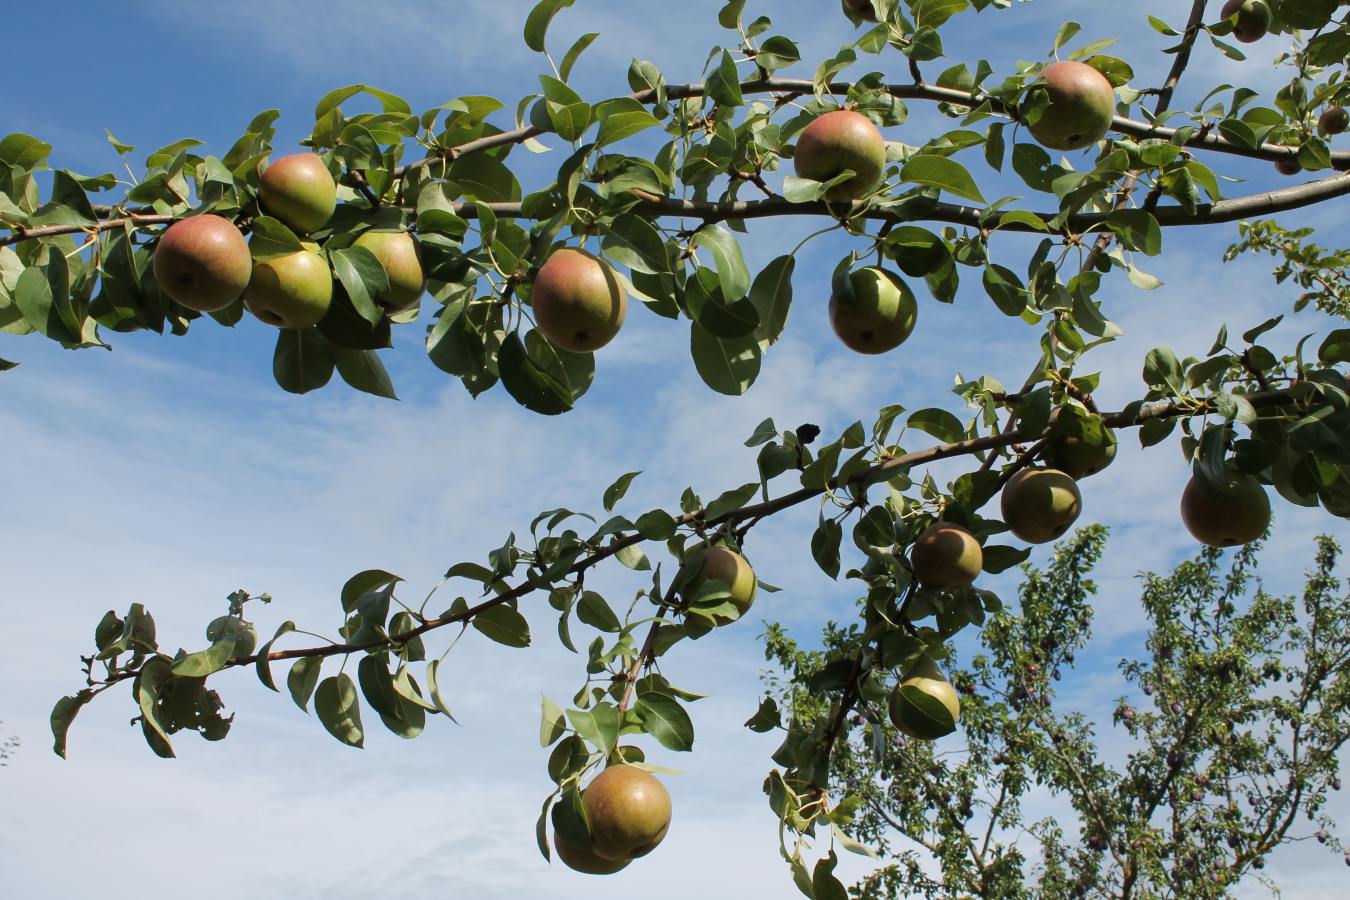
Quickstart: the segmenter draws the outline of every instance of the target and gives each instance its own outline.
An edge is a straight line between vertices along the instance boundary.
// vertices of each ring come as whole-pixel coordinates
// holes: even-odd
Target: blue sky
[[[553,641],[551,618],[528,610],[537,639],[531,651],[509,651],[470,636],[448,657],[450,701],[464,727],[436,722],[414,743],[372,731],[364,753],[346,749],[243,671],[219,676],[218,689],[239,718],[223,744],[181,739],[177,762],[158,761],[130,728],[127,699],[111,695],[80,715],[64,764],[47,751],[46,717],[54,698],[78,686],[77,662],[102,611],[142,601],[156,614],[164,644],[200,645],[200,629],[235,587],[271,592],[277,601],[255,617],[263,634],[288,617],[325,633],[338,623],[337,590],[352,571],[377,565],[405,576],[415,597],[451,562],[478,558],[551,505],[597,510],[601,490],[620,472],[642,469],[625,508],[671,507],[686,484],[708,496],[753,478],[755,455],[740,444],[759,419],[820,424],[829,435],[887,403],[961,409],[947,391],[957,373],[1020,381],[1034,359],[1037,331],[1006,323],[971,278],[953,307],[922,297],[917,332],[903,348],[876,359],[840,348],[824,320],[829,273],[850,245],[832,237],[811,243],[798,260],[794,312],[748,395],[726,399],[703,388],[689,360],[687,328],[634,307],[622,334],[599,355],[597,383],[571,415],[546,420],[520,409],[498,388],[475,401],[424,358],[421,325],[400,328],[386,360],[402,398],[397,404],[356,394],[341,384],[298,398],[271,383],[272,330],[250,319],[230,331],[202,321],[186,339],[112,334],[113,351],[64,352],[37,338],[0,337],[0,356],[23,364],[4,376],[0,420],[9,465],[0,590],[23,627],[0,667],[0,720],[25,743],[0,780],[0,829],[0,872],[20,897],[131,896],[131,880],[108,889],[108,874],[153,849],[157,859],[135,882],[156,892],[190,883],[200,897],[230,896],[242,880],[256,897],[363,897],[384,886],[392,863],[403,896],[581,898],[596,883],[543,863],[533,845],[533,822],[549,784],[535,739],[540,690],[563,702],[579,682],[583,665]],[[117,168],[103,129],[145,152],[187,135],[222,153],[257,111],[281,108],[279,148],[308,132],[314,103],[332,87],[365,81],[407,97],[417,111],[466,94],[494,94],[512,106],[547,66],[519,40],[526,0],[393,0],[376,7],[350,0],[208,4],[145,0],[131,4],[66,3],[61,20],[32,6],[8,12],[10,71],[42,74],[31,89],[0,93],[0,124],[52,142],[54,164],[90,174]],[[693,644],[663,663],[672,682],[713,696],[695,705],[696,753],[657,760],[687,773],[670,779],[676,823],[662,850],[613,879],[614,888],[657,899],[702,892],[776,898],[792,892],[776,852],[776,824],[758,789],[775,743],[739,726],[755,705],[762,657],[750,622]],[[1263,261],[1219,262],[1236,228],[1169,232],[1166,255],[1145,264],[1166,286],[1145,294],[1116,279],[1106,290],[1107,311],[1126,335],[1094,355],[1108,407],[1138,396],[1143,353],[1160,344],[1190,355],[1206,351],[1220,320],[1236,332],[1290,306],[1295,293],[1274,284]],[[1099,573],[1098,640],[1073,699],[1101,709],[1124,690],[1114,664],[1140,640],[1136,572],[1165,569],[1194,549],[1175,513],[1187,467],[1174,447],[1142,456],[1128,436],[1115,466],[1083,484],[1087,520],[1108,523],[1115,534]],[[710,45],[728,41],[709,0],[666,13],[666,3],[581,1],[558,17],[549,43],[559,55],[580,32],[603,32],[578,66],[573,84],[590,101],[621,93],[630,57],[652,59],[672,81],[696,81]],[[1167,64],[1146,12],[1181,23],[1178,3],[1138,2],[1108,24],[1098,3],[1038,0],[1009,12],[965,16],[945,40],[952,60],[986,57],[1003,73],[1017,60],[1043,58],[1064,18],[1085,24],[1080,42],[1114,34],[1142,86],[1158,83]],[[757,528],[747,548],[763,578],[788,589],[761,599],[755,616],[782,620],[808,641],[825,617],[848,615],[854,591],[819,574],[806,551],[815,509],[801,509]],[[774,3],[776,31],[799,40],[806,62],[783,74],[805,77],[854,32],[830,0]],[[1343,523],[1275,501],[1278,528],[1262,575],[1272,589],[1296,586],[1319,530],[1347,537]],[[1303,846],[1277,857],[1266,871],[1293,897],[1331,897],[1344,878],[1339,859]],[[1201,45],[1177,103],[1221,81],[1273,85],[1273,38],[1240,65]],[[744,248],[755,270],[821,222],[754,222]],[[1235,194],[1282,184],[1264,163],[1222,162]],[[942,122],[918,103],[888,138],[921,144]],[[1283,349],[1328,322],[1309,311],[1287,319],[1270,342]],[[597,576],[610,599],[627,600],[646,580],[620,569]],[[511,159],[535,184],[562,156],[516,150]],[[1018,269],[1025,242],[995,243],[998,260]],[[1300,212],[1299,223],[1338,225],[1335,210]],[[895,55],[856,66],[904,77]],[[982,173],[986,197],[1024,192]],[[137,829],[104,824],[135,803]]]

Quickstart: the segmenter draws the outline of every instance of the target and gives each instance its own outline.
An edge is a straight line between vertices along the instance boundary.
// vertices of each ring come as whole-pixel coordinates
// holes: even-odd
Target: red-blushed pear
[[[1350,113],[1343,106],[1332,106],[1323,111],[1318,120],[1318,128],[1324,135],[1334,135],[1343,133],[1350,125]]]
[[[922,740],[934,740],[954,732],[960,718],[960,703],[956,691],[936,665],[927,657],[922,657],[906,674],[890,695],[888,707],[892,723],[903,733]]]
[[[535,323],[540,333],[557,347],[578,353],[592,352],[608,344],[620,330],[626,315],[627,301],[626,293],[607,264],[591,254],[573,248],[562,248],[553,252],[536,275],[530,297]]]
[[[1101,444],[1089,443],[1078,435],[1069,433],[1058,425],[1065,418],[1058,407],[1051,416],[1049,424],[1053,433],[1041,457],[1049,467],[1062,471],[1076,481],[1097,473],[1107,467],[1115,458],[1117,447],[1115,436],[1108,430],[1104,430],[1108,442]]]
[[[1228,0],[1220,11],[1221,18],[1226,19],[1236,14],[1237,18],[1232,34],[1237,41],[1244,43],[1251,43],[1259,40],[1268,33],[1271,22],[1271,12],[1267,4],[1261,0]]]
[[[663,784],[651,774],[633,765],[621,764],[610,766],[597,775],[581,795],[595,854],[604,859],[619,862],[645,855],[655,848],[666,835],[672,815],[671,800]]]
[[[331,304],[332,294],[332,277],[326,260],[317,251],[317,245],[306,244],[306,248],[292,253],[255,261],[252,278],[244,297],[247,308],[261,321],[280,328],[295,329],[314,325],[324,318]]]
[[[810,122],[799,136],[794,153],[794,170],[799,177],[826,182],[850,169],[854,175],[825,192],[825,199],[832,202],[849,202],[860,198],[874,189],[879,183],[885,167],[886,157],[885,141],[877,127],[863,114],[848,110],[835,110],[823,114]]]
[[[735,606],[737,611],[734,616],[719,612],[709,617],[697,615],[687,615],[684,622],[686,633],[696,639],[706,634],[711,628],[730,624],[746,614],[753,604],[758,583],[751,566],[739,553],[724,547],[711,546],[697,551],[697,561],[701,567],[685,586],[682,592],[687,601],[696,597],[709,582],[718,582],[726,586],[730,593],[729,599]]]
[[[833,329],[844,345],[857,352],[867,354],[880,354],[895,348],[905,341],[914,329],[917,315],[917,303],[913,292],[898,275],[876,267],[856,269],[848,275],[850,290],[836,291],[829,300],[829,318]]]
[[[1055,469],[1027,467],[1018,471],[1004,487],[1001,498],[1001,510],[1003,518],[1017,538],[1030,543],[1045,543],[1063,535],[1077,518],[1081,511],[1081,496],[1074,480],[1063,472]]]
[[[871,0],[844,0],[844,5],[856,16],[864,21],[873,23],[878,22]]]
[[[163,292],[182,306],[201,312],[209,312],[223,309],[239,297],[248,285],[252,268],[248,247],[238,228],[229,220],[213,214],[202,214],[175,222],[163,233],[153,256],[154,278]]]
[[[1052,63],[1044,69],[1041,76],[1050,101],[1036,122],[1028,126],[1033,137],[1043,146],[1062,151],[1073,151],[1092,146],[1105,135],[1111,126],[1115,112],[1115,95],[1110,81],[1096,69],[1084,63],[1070,60]]]
[[[305,235],[322,227],[329,221],[336,207],[336,183],[320,157],[312,153],[297,153],[282,157],[269,165],[261,176],[260,197],[263,208],[292,229]]]
[[[922,533],[911,548],[910,559],[914,574],[923,586],[944,591],[956,590],[970,585],[981,572],[983,563],[982,549],[978,541],[969,531],[951,522],[938,521]]]
[[[1295,156],[1290,155],[1279,158],[1274,164],[1276,171],[1283,175],[1290,176],[1299,174],[1302,170],[1302,166]]]
[[[369,250],[377,259],[388,277],[390,287],[375,299],[388,313],[396,313],[410,308],[419,300],[425,289],[425,278],[421,263],[419,249],[416,241],[407,231],[367,231],[357,238],[353,245]]]
[[[1183,492],[1181,500],[1181,513],[1184,524],[1195,539],[1206,545],[1216,547],[1229,547],[1248,543],[1261,537],[1269,525],[1271,514],[1269,497],[1260,482],[1252,475],[1229,470],[1230,482],[1225,489],[1220,489],[1193,475]]]
[[[567,843],[559,834],[554,834],[554,845],[559,859],[570,868],[583,874],[602,875],[614,874],[627,866],[631,860],[610,860],[599,856],[590,848],[579,848]]]

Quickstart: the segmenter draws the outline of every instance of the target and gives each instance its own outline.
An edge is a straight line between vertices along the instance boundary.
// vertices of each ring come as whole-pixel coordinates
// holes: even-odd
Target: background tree
[[[1245,875],[1260,877],[1267,856],[1285,842],[1314,838],[1336,854],[1345,852],[1323,807],[1329,791],[1340,789],[1339,751],[1350,738],[1350,595],[1335,571],[1341,549],[1331,538],[1319,537],[1315,562],[1301,596],[1271,596],[1256,579],[1260,545],[1247,545],[1229,561],[1211,549],[1164,576],[1145,574],[1140,601],[1150,621],[1146,658],[1120,661],[1126,684],[1105,734],[1090,714],[1062,710],[1057,695],[1061,678],[1074,683],[1075,656],[1089,643],[1097,590],[1090,577],[1106,537],[1096,525],[1059,546],[1049,570],[1026,567],[1016,609],[990,614],[970,652],[951,659],[948,671],[962,698],[962,741],[938,743],[905,738],[877,705],[860,706],[848,739],[836,742],[831,765],[831,793],[858,799],[833,817],[854,840],[876,848],[889,862],[852,890],[857,897],[1226,896]],[[829,724],[838,706],[820,690],[830,682],[830,667],[846,659],[857,627],[828,624],[821,650],[804,650],[778,626],[770,627],[765,654],[778,666],[768,682],[785,729],[808,733]],[[1055,814],[1033,819],[1029,807],[1045,808],[1048,793]]]
[[[59,754],[74,715],[97,694],[129,681],[143,735],[156,753],[171,756],[177,731],[221,739],[231,726],[212,675],[248,664],[274,689],[271,663],[294,659],[286,687],[341,742],[362,745],[361,696],[395,734],[416,737],[429,713],[450,715],[424,636],[455,625],[517,648],[531,642],[520,599],[547,594],[568,648],[574,620],[600,632],[586,648],[585,680],[566,709],[546,701],[541,729],[557,788],[540,816],[539,839],[591,850],[600,801],[582,789],[606,762],[654,769],[623,736],[643,733],[670,751],[692,746],[691,693],[670,684],[654,665],[672,646],[747,614],[756,584],[707,570],[710,548],[744,560],[747,535],[766,518],[810,501],[822,507],[809,547],[824,572],[863,580],[868,596],[849,655],[831,673],[836,714],[819,733],[790,733],[769,789],[788,831],[808,836],[850,801],[821,793],[851,706],[887,695],[932,737],[957,724],[936,659],[956,634],[999,607],[996,595],[965,580],[922,584],[908,551],[940,522],[986,574],[1007,570],[1028,552],[988,540],[1003,531],[1037,544],[1064,533],[1082,509],[1076,481],[1110,462],[1119,430],[1156,445],[1181,425],[1183,450],[1196,464],[1187,525],[1205,541],[1238,544],[1265,530],[1269,484],[1287,501],[1343,514],[1347,508],[1347,330],[1276,352],[1259,343],[1279,317],[1217,340],[1199,357],[1158,347],[1143,362],[1147,393],[1116,411],[1101,411],[1094,396],[1109,373],[1086,372],[1085,357],[1117,334],[1098,293],[1113,272],[1144,289],[1159,284],[1138,262],[1161,251],[1163,228],[1227,222],[1333,200],[1350,190],[1341,173],[1282,190],[1224,199],[1209,155],[1262,158],[1287,170],[1330,170],[1350,163],[1328,145],[1342,93],[1344,27],[1337,3],[1274,3],[1268,23],[1194,4],[1183,28],[1151,23],[1174,42],[1171,65],[1144,78],[1099,42],[1073,47],[1081,27],[1066,22],[1051,42],[1059,61],[1021,65],[997,78],[990,64],[952,64],[930,81],[923,66],[943,56],[942,32],[976,14],[1012,15],[998,0],[878,1],[849,15],[879,21],[804,80],[777,75],[800,60],[796,45],[736,0],[718,12],[733,46],[714,49],[701,81],[675,85],[641,60],[629,69],[630,94],[590,104],[567,83],[593,36],[581,37],[518,106],[512,131],[491,123],[499,101],[465,96],[415,116],[406,100],[361,83],[322,98],[305,153],[272,158],[276,111],[261,114],[223,156],[199,156],[187,141],[151,153],[144,176],[40,174],[51,147],[24,134],[0,141],[8,237],[0,238],[5,327],[75,347],[101,346],[103,330],[184,331],[204,313],[229,326],[249,312],[279,329],[273,372],[284,389],[304,394],[339,376],[364,391],[392,397],[393,386],[376,351],[420,313],[405,297],[425,285],[437,308],[426,339],[430,359],[477,395],[495,386],[540,414],[567,412],[593,383],[598,351],[623,323],[628,293],[662,317],[687,320],[692,362],[712,390],[737,395],[750,388],[787,318],[799,245],[752,276],[734,233],[759,217],[816,215],[858,240],[832,277],[831,322],[846,344],[869,352],[895,346],[911,334],[918,303],[898,270],[943,303],[955,300],[962,271],[969,268],[1011,327],[1033,327],[1040,359],[1013,390],[988,373],[963,377],[956,391],[974,412],[967,423],[940,407],[886,408],[820,446],[816,428],[755,427],[758,477],[706,501],[687,490],[676,509],[613,514],[636,474],[621,475],[601,498],[606,519],[550,508],[487,557],[449,566],[445,582],[476,585],[441,610],[403,603],[393,573],[367,569],[346,583],[339,639],[281,649],[297,627],[286,621],[259,647],[251,593],[236,591],[197,652],[162,649],[152,617],[139,603],[98,623],[82,689],[58,702],[51,719]],[[1233,31],[1245,43],[1271,32],[1292,41],[1288,86],[1262,107],[1251,92],[1221,87],[1189,114],[1171,110],[1175,90],[1201,37],[1229,56]],[[546,136],[573,147],[556,173],[527,193],[506,158]],[[654,578],[622,615],[585,578],[609,557]],[[931,103],[958,126],[918,143],[886,142],[879,129],[906,121],[905,101]],[[818,897],[838,892],[833,854],[810,870],[798,842],[785,849],[799,886]],[[1044,205],[986,200],[980,183],[1007,166]],[[867,54],[904,54],[911,80],[840,76]],[[525,42],[540,53],[563,0],[544,0],[525,21]],[[944,489],[923,467],[943,459],[965,467]],[[847,533],[866,562],[848,569],[840,548]],[[1057,160],[1023,133],[1053,149],[1090,154]],[[359,95],[380,113],[344,113]],[[963,163],[983,152],[984,180]],[[326,657],[343,657],[337,674],[322,673]],[[999,518],[981,511],[1002,490]],[[796,173],[769,184],[789,159]]]

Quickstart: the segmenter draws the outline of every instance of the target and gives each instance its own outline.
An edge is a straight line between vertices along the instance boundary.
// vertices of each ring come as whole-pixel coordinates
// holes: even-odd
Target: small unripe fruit
[[[608,265],[598,258],[578,249],[562,248],[552,253],[540,269],[535,279],[530,298],[536,325],[540,333],[557,347],[577,353],[593,352],[608,344],[617,334],[625,319],[627,304],[626,294]]]
[[[711,624],[707,617],[696,615],[685,616],[684,625],[687,634],[695,639],[704,635],[713,627],[719,627],[736,621],[752,607],[758,583],[750,564],[739,554],[725,547],[712,546],[698,550],[699,571],[682,590],[687,599],[695,597],[708,582],[717,581],[725,585],[730,592],[729,600],[736,606],[737,612],[734,616],[719,614],[713,615]]]
[[[1100,71],[1084,63],[1070,60],[1056,62],[1046,67],[1041,76],[1050,101],[1037,121],[1028,127],[1034,138],[1045,147],[1065,151],[1079,150],[1093,145],[1107,133],[1114,119],[1115,97],[1111,83]]]
[[[1275,161],[1274,165],[1276,170],[1282,175],[1291,176],[1299,174],[1303,169],[1297,158],[1291,155],[1282,157]]]
[[[282,157],[268,166],[261,176],[260,197],[264,210],[301,234],[307,234],[324,226],[332,216],[336,206],[336,183],[321,159],[313,153],[298,153]]]
[[[1267,4],[1261,0],[1229,0],[1221,9],[1221,18],[1226,19],[1236,14],[1237,18],[1232,34],[1237,41],[1244,43],[1251,43],[1261,39],[1268,33],[1271,22],[1271,12]]]
[[[867,267],[848,273],[850,291],[836,291],[830,298],[828,311],[832,328],[843,343],[856,352],[872,355],[886,352],[902,344],[913,331],[917,316],[917,302],[912,291],[898,275],[876,267]]]
[[[794,170],[799,177],[826,183],[847,169],[855,173],[849,179],[829,189],[824,196],[827,201],[846,202],[858,199],[872,191],[881,180],[886,160],[885,141],[877,127],[863,114],[848,110],[835,110],[823,114],[810,122],[799,136],[794,153]]]
[[[583,792],[582,799],[595,853],[602,858],[613,861],[624,861],[647,854],[657,846],[667,833],[672,814],[670,797],[663,784],[648,772],[628,764],[609,766],[598,775]]]
[[[1350,127],[1350,113],[1344,107],[1338,106],[1328,107],[1319,117],[1318,126],[1321,132],[1328,135],[1340,134]]]
[[[1263,486],[1252,475],[1230,471],[1231,480],[1226,489],[1219,489],[1193,475],[1181,497],[1181,513],[1184,524],[1195,539],[1208,546],[1229,547],[1251,542],[1264,534],[1270,522],[1271,511],[1269,499]]]
[[[1074,480],[1057,469],[1041,469],[1028,467],[1018,471],[1004,487],[1001,499],[1002,516],[1016,537],[1029,543],[1044,543],[1062,536],[1077,518],[1081,511],[1081,496]]]
[[[252,265],[248,247],[238,228],[228,220],[217,215],[203,214],[174,222],[161,236],[152,261],[155,280],[164,293],[182,306],[201,312],[209,312],[223,309],[239,297],[247,286],[251,275]]]

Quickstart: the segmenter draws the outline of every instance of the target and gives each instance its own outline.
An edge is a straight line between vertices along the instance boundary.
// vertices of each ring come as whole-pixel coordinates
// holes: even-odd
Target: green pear
[[[367,231],[357,238],[353,245],[368,250],[377,258],[388,277],[390,286],[375,299],[388,313],[397,313],[412,307],[421,297],[426,286],[417,241],[408,232]]]
[[[1323,111],[1318,120],[1318,128],[1324,135],[1334,135],[1342,133],[1350,126],[1350,114],[1343,106],[1332,106]]]
[[[1016,537],[1029,543],[1045,543],[1063,535],[1081,513],[1081,496],[1074,480],[1064,472],[1054,469],[1029,467],[1018,471],[1004,487],[1001,499],[1002,516]]]
[[[592,838],[594,853],[604,859],[618,862],[645,855],[655,848],[666,835],[672,815],[671,800],[663,784],[651,774],[633,765],[621,764],[610,766],[600,773],[583,792],[582,801]]]
[[[307,234],[324,226],[332,216],[336,206],[336,183],[320,157],[312,153],[296,153],[281,158],[270,164],[261,176],[260,197],[263,208],[270,214],[300,234]]]
[[[943,591],[956,590],[970,585],[981,572],[983,563],[982,549],[978,541],[969,531],[951,522],[938,521],[922,533],[911,548],[910,559],[914,574],[920,583],[926,587]]]
[[[1271,515],[1270,501],[1265,489],[1254,476],[1229,469],[1230,482],[1226,489],[1220,489],[1193,475],[1183,492],[1181,500],[1181,513],[1184,524],[1195,539],[1208,546],[1229,547],[1248,543],[1261,537],[1269,526]]]
[[[711,628],[729,624],[747,613],[754,601],[757,585],[756,577],[750,565],[740,554],[725,547],[712,546],[700,549],[690,561],[700,565],[700,569],[684,587],[683,594],[687,601],[697,596],[700,591],[711,582],[719,582],[725,585],[730,592],[729,600],[737,607],[737,615],[717,614],[710,617],[687,615],[684,621],[685,632],[692,638],[703,637]]]
[[[161,290],[180,305],[201,312],[209,312],[223,309],[239,297],[248,285],[252,268],[248,247],[238,228],[229,220],[213,214],[203,214],[174,222],[161,236],[153,257],[153,274]]]
[[[317,251],[317,245],[307,244],[304,250],[255,261],[252,278],[244,297],[247,308],[263,322],[281,328],[302,328],[314,325],[324,318],[330,306],[332,297],[332,278],[327,262]]]
[[[615,873],[626,867],[631,860],[627,859],[619,861],[606,859],[597,855],[592,848],[577,848],[564,841],[562,837],[555,833],[554,844],[559,859],[570,868],[583,874],[606,875]]]
[[[536,326],[541,334],[557,347],[579,353],[592,352],[608,344],[620,330],[626,314],[627,302],[626,293],[607,264],[588,253],[577,249],[563,248],[552,253],[536,275],[530,298]]]
[[[1221,18],[1227,19],[1236,14],[1237,18],[1232,34],[1237,41],[1244,43],[1251,43],[1259,40],[1268,33],[1271,22],[1271,12],[1267,4],[1261,0],[1228,0],[1220,11]]]
[[[1115,114],[1115,97],[1111,82],[1096,69],[1084,63],[1070,60],[1051,63],[1041,74],[1050,102],[1035,123],[1028,126],[1033,137],[1045,147],[1063,151],[1079,150],[1095,144],[1108,132]]]
[[[929,657],[922,657],[891,692],[888,705],[891,722],[902,732],[912,737],[924,740],[933,740],[954,732],[960,719],[960,702],[954,688]]]
[[[794,154],[794,170],[799,177],[826,183],[848,169],[855,173],[849,179],[829,189],[823,197],[832,202],[851,202],[871,192],[880,182],[886,163],[885,142],[880,132],[870,119],[858,112],[847,110],[835,110],[823,114],[811,121],[799,135]]]
[[[1049,467],[1062,471],[1076,481],[1100,472],[1114,460],[1117,448],[1116,438],[1110,430],[1103,427],[1107,441],[1102,444],[1089,443],[1077,434],[1071,433],[1073,429],[1072,416],[1068,414],[1061,415],[1062,407],[1055,409],[1050,419],[1051,436],[1042,455],[1042,459]]]
[[[872,355],[884,353],[902,344],[914,330],[917,314],[917,303],[913,292],[898,275],[876,267],[867,267],[850,272],[848,277],[851,290],[835,292],[830,298],[828,312],[833,330],[845,345],[856,352]]]

